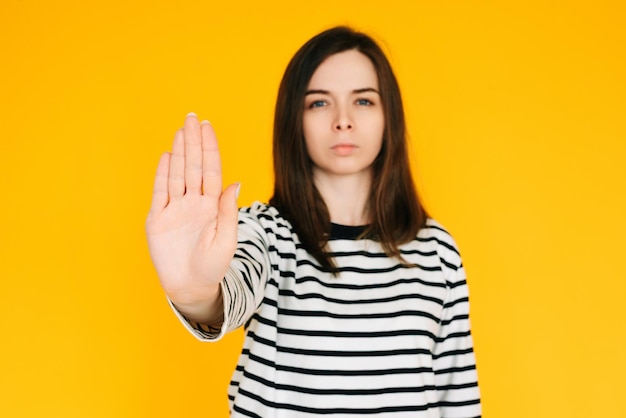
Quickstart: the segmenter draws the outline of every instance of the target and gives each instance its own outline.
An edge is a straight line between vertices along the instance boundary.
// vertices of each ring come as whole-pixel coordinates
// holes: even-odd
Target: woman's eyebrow
[[[318,89],[315,89],[311,90],[307,90],[305,93],[305,97],[306,95],[317,94],[329,94],[329,91],[325,90]]]
[[[379,91],[374,88],[368,87],[369,88],[365,88],[357,89],[353,90],[353,93],[360,94],[360,93],[371,92],[378,94],[379,94]]]
[[[369,87],[357,89],[352,90],[353,95],[354,94],[358,94],[368,92],[372,92],[378,94],[379,94],[379,91],[374,88],[370,87]],[[319,89],[313,89],[311,90],[307,90],[305,93],[305,97],[306,95],[317,94],[329,94],[331,93],[327,90]]]

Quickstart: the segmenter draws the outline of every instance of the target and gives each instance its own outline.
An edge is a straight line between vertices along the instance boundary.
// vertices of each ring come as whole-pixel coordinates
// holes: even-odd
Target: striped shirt
[[[239,211],[239,243],[235,256],[221,285],[224,305],[224,322],[221,328],[213,330],[187,320],[175,311],[188,329],[202,341],[215,341],[238,327],[245,326],[244,345],[229,388],[229,404],[232,417],[262,417],[307,418],[322,415],[338,418],[369,416],[391,418],[480,417],[481,410],[472,340],[470,333],[468,291],[463,267],[454,239],[435,221],[430,219],[414,240],[400,247],[402,257],[414,267],[408,267],[385,254],[380,244],[370,239],[357,239],[361,228],[334,225],[328,247],[340,271],[337,277],[325,272],[302,246],[287,220],[272,206],[256,203]]]

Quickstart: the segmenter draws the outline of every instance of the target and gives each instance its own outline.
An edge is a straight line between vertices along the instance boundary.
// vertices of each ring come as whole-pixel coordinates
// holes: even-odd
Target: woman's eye
[[[363,106],[369,106],[373,105],[373,102],[368,99],[358,99],[357,102],[358,105]]]
[[[326,105],[326,102],[322,100],[317,100],[310,103],[309,107],[312,108],[322,107]]]

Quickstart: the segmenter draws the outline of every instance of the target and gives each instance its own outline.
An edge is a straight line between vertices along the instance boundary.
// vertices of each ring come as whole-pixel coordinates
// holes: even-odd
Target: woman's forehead
[[[333,91],[338,90],[355,90],[369,88],[378,89],[378,77],[374,65],[367,56],[356,50],[348,50],[330,56],[321,63],[314,73],[308,85],[308,89]]]

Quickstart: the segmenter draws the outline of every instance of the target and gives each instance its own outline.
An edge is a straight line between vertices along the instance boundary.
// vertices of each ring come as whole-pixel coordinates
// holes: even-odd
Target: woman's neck
[[[367,205],[369,198],[371,187],[371,175],[365,175],[361,173],[349,176],[331,176],[315,173],[314,176],[314,182],[324,201],[328,209],[331,221],[336,224],[357,226],[371,223],[371,217]]]

